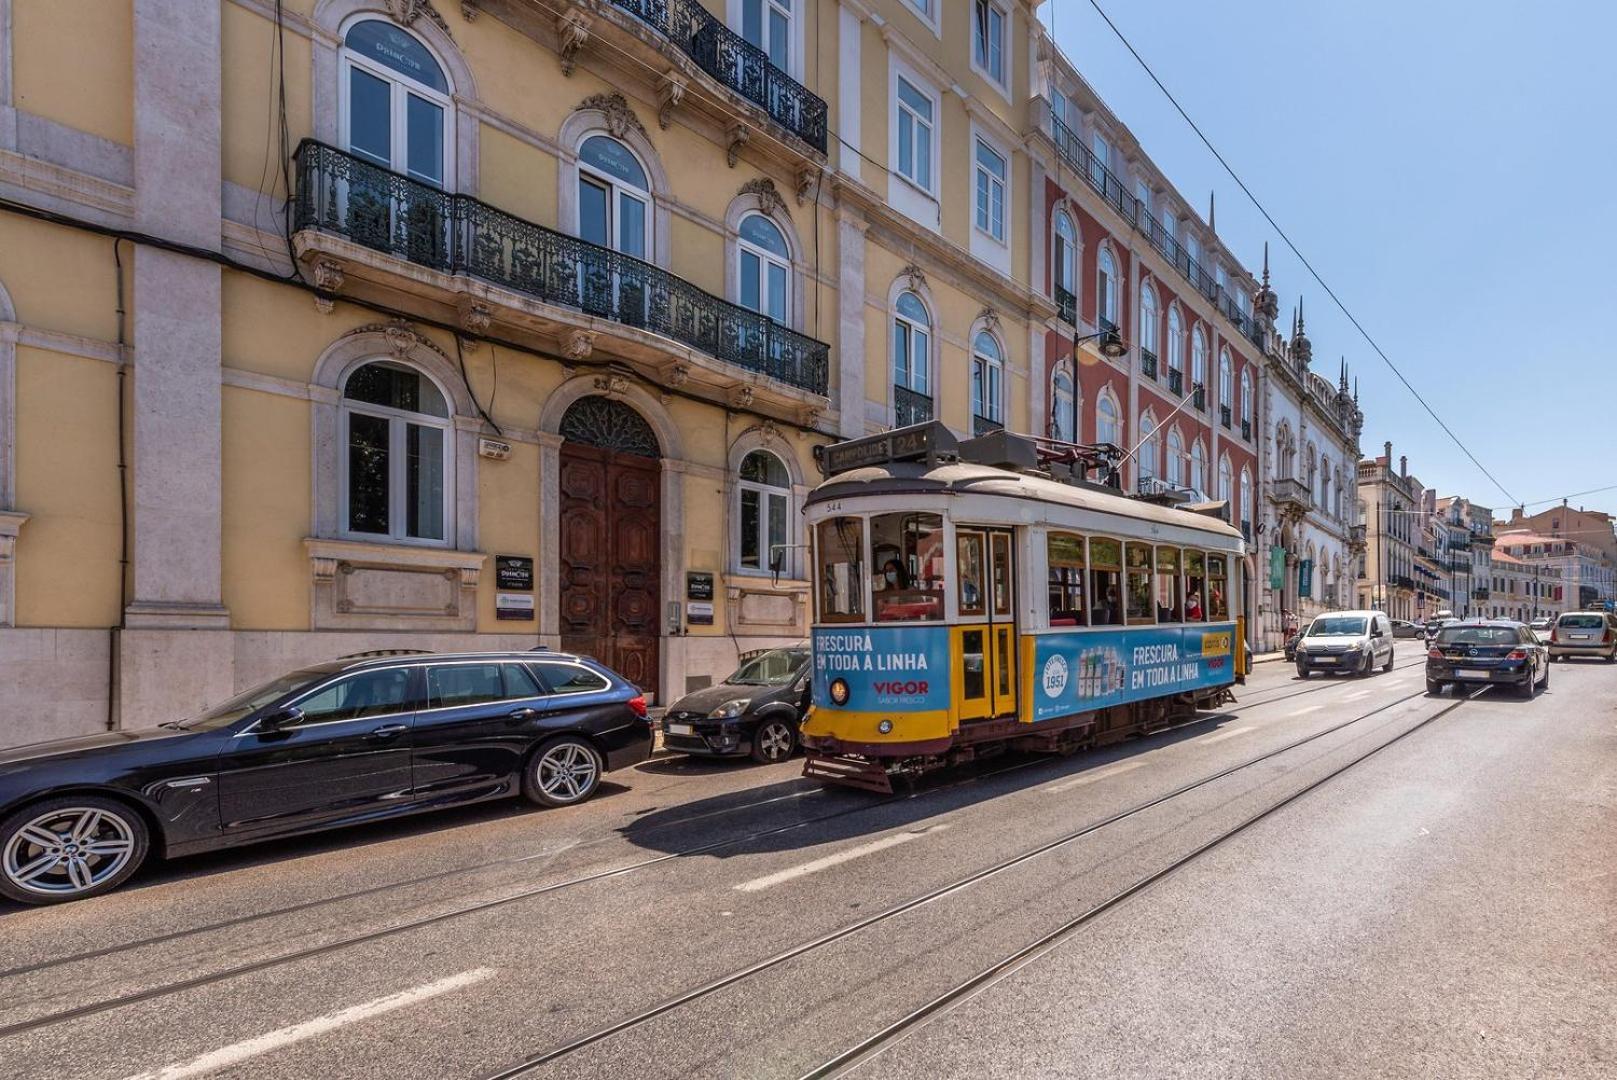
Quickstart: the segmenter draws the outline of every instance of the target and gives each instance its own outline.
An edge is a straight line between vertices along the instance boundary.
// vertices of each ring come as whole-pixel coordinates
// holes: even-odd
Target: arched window
[[[1317,483],[1317,457],[1315,447],[1310,442],[1306,449],[1305,461],[1306,475],[1305,480],[1308,491],[1311,495],[1316,491]]]
[[[1185,466],[1183,442],[1177,428],[1172,428],[1167,436],[1166,445],[1167,460],[1166,465],[1167,482],[1176,487],[1184,487],[1185,480],[1184,476]]]
[[[973,349],[971,400],[974,417],[1003,424],[1003,364],[1002,353],[996,340],[988,332],[980,332],[975,339]]]
[[[931,330],[929,313],[916,293],[905,291],[896,300],[893,327],[893,374],[895,390],[895,420],[899,427],[932,419],[930,403],[930,352]]]
[[[354,22],[345,33],[341,59],[344,105],[341,118],[343,145],[358,158],[443,188],[450,173],[449,155],[453,145],[451,88],[441,65],[423,43],[402,28],[383,20],[368,18]]]
[[[1204,388],[1203,400],[1198,407],[1205,408],[1207,377],[1207,342],[1203,327],[1197,326],[1193,332],[1192,341],[1192,356],[1190,378],[1191,388]]]
[[[1105,389],[1097,398],[1096,419],[1097,442],[1117,446],[1121,445],[1122,435],[1117,404],[1110,391]]]
[[[1136,456],[1138,462],[1139,475],[1142,480],[1157,477],[1159,469],[1159,448],[1156,436],[1156,421],[1153,413],[1147,412],[1140,419],[1140,443]]]
[[[351,372],[344,386],[341,413],[342,460],[340,484],[344,531],[350,535],[406,541],[445,543],[450,540],[447,525],[452,499],[452,422],[448,400],[435,383],[416,369],[393,361],[374,361]]]
[[[1055,287],[1075,296],[1078,292],[1076,268],[1077,262],[1077,249],[1076,232],[1069,216],[1063,211],[1058,210],[1055,216],[1053,266]]]
[[[1243,368],[1240,382],[1241,390],[1240,415],[1243,423],[1250,429],[1253,413],[1253,385],[1250,373],[1250,368]]]
[[[1221,349],[1219,361],[1219,405],[1232,416],[1234,412],[1233,377],[1233,368],[1230,355],[1227,350]]]
[[[779,228],[762,214],[752,213],[743,218],[739,228],[738,248],[739,272],[739,301],[743,306],[766,315],[783,326],[789,325],[790,252],[785,239]]]
[[[1330,497],[1332,468],[1328,460],[1322,460],[1322,467],[1320,471],[1320,485],[1318,495],[1318,504],[1321,511],[1328,514],[1332,513]]]
[[[1075,387],[1070,371],[1063,365],[1055,371],[1052,382],[1052,411],[1050,429],[1053,438],[1069,442],[1076,442],[1075,422],[1077,411]]]
[[[1109,247],[1102,247],[1099,253],[1097,279],[1097,312],[1104,325],[1109,325],[1114,328],[1118,326],[1119,312],[1119,282],[1115,260]]]
[[[785,552],[789,517],[790,479],[786,467],[774,453],[755,449],[744,458],[739,473],[737,519],[738,535],[738,562],[742,569],[763,571],[771,569],[775,551]]]
[[[1158,312],[1156,295],[1149,283],[1142,283],[1140,295],[1139,328],[1139,341],[1141,349],[1150,352],[1154,360],[1158,350]]]
[[[1252,520],[1252,496],[1250,471],[1244,466],[1240,477],[1239,506],[1239,519],[1244,529],[1249,533]]]
[[[1177,305],[1170,305],[1167,320],[1167,364],[1171,372],[1182,372],[1184,364],[1184,339],[1182,319]]]
[[[1227,456],[1221,456],[1218,469],[1218,486],[1217,499],[1228,503],[1232,497],[1232,470],[1230,461]]]
[[[603,134],[586,137],[579,149],[579,236],[583,240],[642,259],[650,259],[650,188],[645,168],[627,145]]]
[[[1205,452],[1201,442],[1197,440],[1192,446],[1190,457],[1190,468],[1188,480],[1188,486],[1197,492],[1204,495],[1207,490]]]

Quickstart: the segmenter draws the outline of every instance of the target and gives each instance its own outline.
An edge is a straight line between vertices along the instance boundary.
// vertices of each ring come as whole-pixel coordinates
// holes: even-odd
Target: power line
[[[1576,492],[1560,496],[1532,501],[1518,505],[1524,507],[1559,502],[1586,495],[1602,493],[1617,490],[1617,484]]]
[[[1184,120],[1319,285],[1398,379],[1471,462],[1515,505],[1519,502],[1480,461],[1415,388],[1304,255],[1210,140],[1096,0],[1089,0],[1090,4]]]

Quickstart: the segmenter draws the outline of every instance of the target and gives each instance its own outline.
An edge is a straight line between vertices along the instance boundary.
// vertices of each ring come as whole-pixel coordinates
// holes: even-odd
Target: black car
[[[668,749],[696,755],[727,756],[748,754],[761,763],[787,760],[797,749],[799,725],[809,702],[809,666],[811,651],[806,644],[764,651],[744,660],[739,669],[719,684],[688,694],[669,707],[662,720],[663,743]]]
[[[150,853],[176,856],[516,794],[548,807],[576,804],[594,794],[603,772],[630,766],[649,757],[652,735],[644,696],[623,678],[591,659],[559,652],[390,656],[334,662],[292,672],[189,718],[149,729],[121,731],[0,750],[0,894],[25,903],[59,902],[108,892],[128,879]]]
[[[1547,689],[1549,684],[1549,650],[1526,625],[1510,620],[1457,620],[1438,629],[1429,650],[1426,671],[1427,693],[1439,694],[1445,686],[1511,685],[1522,698],[1532,698],[1535,689]]]

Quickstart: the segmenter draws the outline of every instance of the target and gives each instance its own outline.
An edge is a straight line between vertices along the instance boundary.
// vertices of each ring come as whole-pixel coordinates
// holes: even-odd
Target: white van
[[[1381,611],[1358,610],[1326,613],[1316,617],[1296,647],[1296,666],[1299,677],[1306,679],[1313,671],[1341,671],[1365,676],[1378,666],[1384,671],[1391,671],[1394,663],[1394,642],[1390,617]]]

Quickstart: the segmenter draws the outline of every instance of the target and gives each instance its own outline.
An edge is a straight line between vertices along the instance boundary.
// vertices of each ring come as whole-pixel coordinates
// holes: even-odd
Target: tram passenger
[[[1203,616],[1200,598],[1200,589],[1196,588],[1187,598],[1186,611],[1186,620],[1194,622],[1203,621]]]
[[[889,558],[883,566],[883,573],[876,583],[876,591],[887,591],[908,589],[909,585],[906,572],[898,560]]]

